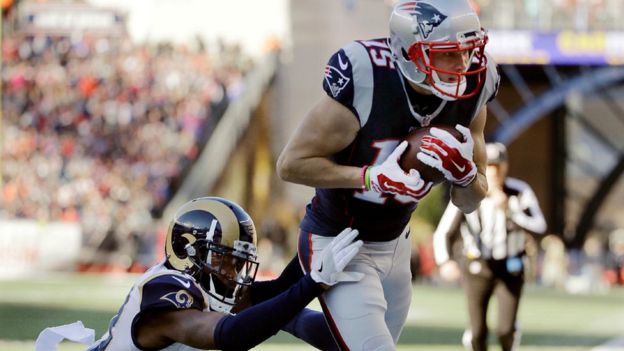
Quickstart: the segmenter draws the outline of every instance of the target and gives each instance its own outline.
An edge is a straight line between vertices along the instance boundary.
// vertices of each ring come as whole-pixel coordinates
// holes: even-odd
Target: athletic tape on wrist
[[[361,168],[361,184],[362,190],[368,190],[366,178],[369,165],[366,165]]]

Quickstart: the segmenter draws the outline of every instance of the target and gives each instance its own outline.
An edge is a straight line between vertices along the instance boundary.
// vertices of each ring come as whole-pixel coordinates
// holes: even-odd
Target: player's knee
[[[374,337],[368,338],[362,345],[362,351],[392,351],[396,349],[396,346],[391,336],[389,335],[379,335]]]

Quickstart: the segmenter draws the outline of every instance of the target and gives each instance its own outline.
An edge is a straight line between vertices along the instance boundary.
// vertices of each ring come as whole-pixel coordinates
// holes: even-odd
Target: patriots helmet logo
[[[427,3],[420,1],[416,1],[412,10],[411,15],[416,17],[417,21],[418,29],[420,32],[423,39],[427,39],[433,30],[441,24],[447,17],[447,16],[443,14],[437,9],[431,5]]]
[[[346,76],[338,69],[328,64],[325,68],[325,75],[324,79],[329,87],[334,98],[338,96],[341,91],[347,86],[351,79]]]
[[[185,290],[180,290],[176,292],[171,292],[165,295],[160,298],[162,300],[168,301],[173,304],[176,308],[181,309],[187,309],[191,307],[193,303],[193,298],[190,293]]]

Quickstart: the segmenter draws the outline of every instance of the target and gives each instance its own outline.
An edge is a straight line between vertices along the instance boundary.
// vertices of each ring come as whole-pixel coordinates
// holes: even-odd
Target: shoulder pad
[[[168,272],[162,274],[156,275],[147,280],[139,287],[139,291],[141,298],[141,312],[150,309],[196,309],[203,310],[207,307],[204,295],[199,287],[192,278],[182,274]]]
[[[500,75],[498,71],[498,67],[493,57],[486,53],[486,56],[488,60],[486,80],[484,86],[484,95],[488,97],[486,103],[494,99],[498,91],[500,83]]]
[[[473,119],[479,112],[484,106],[495,98],[498,91],[499,86],[500,82],[500,77],[497,65],[493,57],[486,52],[487,61],[486,78],[480,94],[478,102],[474,114]]]
[[[373,66],[369,55],[364,45],[360,42],[354,41],[343,47],[331,56],[325,68],[323,88],[328,95],[352,111],[360,121],[361,127],[365,124],[371,111],[374,85],[373,78]]]

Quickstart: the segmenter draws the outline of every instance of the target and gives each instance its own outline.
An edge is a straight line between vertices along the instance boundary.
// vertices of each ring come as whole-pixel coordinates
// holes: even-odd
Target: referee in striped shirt
[[[488,164],[486,173],[489,189],[486,197],[475,212],[464,214],[450,202],[444,213],[434,234],[434,254],[441,278],[451,281],[463,277],[462,283],[467,297],[470,327],[464,334],[462,341],[467,350],[486,351],[488,330],[486,322],[488,302],[494,293],[498,301],[498,320],[496,332],[503,351],[516,350],[520,340],[520,329],[516,319],[524,278],[525,235],[527,231],[542,235],[546,229],[546,223],[534,193],[528,184],[518,179],[507,177],[508,167],[508,155],[505,146],[499,143],[491,143],[486,145]],[[456,263],[449,255],[450,238],[458,228],[463,241],[463,254]]]

